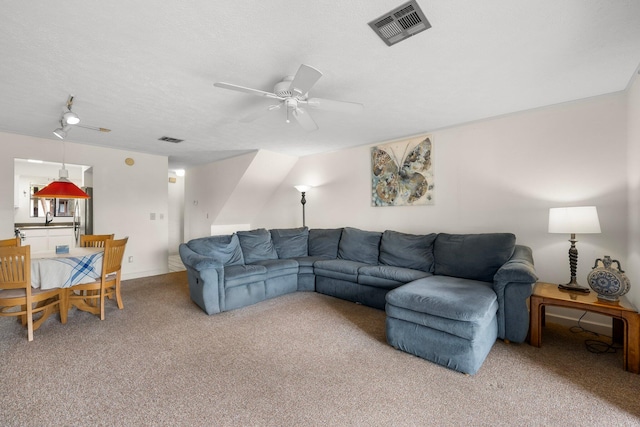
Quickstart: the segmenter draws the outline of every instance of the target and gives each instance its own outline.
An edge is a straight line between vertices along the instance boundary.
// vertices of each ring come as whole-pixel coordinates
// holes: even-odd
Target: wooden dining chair
[[[120,288],[121,276],[121,267],[127,241],[129,237],[119,240],[109,239],[105,240],[104,253],[101,277],[98,281],[85,284],[78,284],[66,289],[67,293],[65,300],[65,306],[60,309],[67,310],[74,306],[80,310],[89,312],[100,316],[100,320],[104,320],[105,314],[104,306],[106,298],[112,299],[115,298],[118,308],[123,310],[123,305]]]
[[[18,236],[13,238],[0,240],[0,247],[16,247],[21,246],[21,240]]]
[[[80,235],[80,239],[79,246],[82,247],[105,247],[105,241],[114,238],[114,234],[102,235],[88,235],[84,234]]]
[[[95,235],[91,234],[82,234],[80,236],[79,247],[89,247],[104,248],[106,240],[112,239],[114,238],[114,234]],[[95,291],[81,291],[80,294],[85,295],[91,295],[98,293]]]
[[[31,288],[31,268],[30,245],[15,247],[0,247],[0,316],[7,316],[20,317],[22,321],[27,326],[29,342],[33,340],[33,331],[38,329],[43,322],[53,313],[60,303],[60,288],[44,290]],[[34,315],[40,314],[38,319],[34,321]]]

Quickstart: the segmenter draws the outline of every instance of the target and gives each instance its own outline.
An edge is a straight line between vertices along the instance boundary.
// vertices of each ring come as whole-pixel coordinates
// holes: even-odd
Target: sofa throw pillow
[[[225,266],[236,265],[244,265],[244,260],[238,237],[235,235],[226,235],[212,236],[194,239],[188,242],[188,247],[196,253],[214,258]]]
[[[257,261],[271,259],[278,259],[277,253],[273,244],[269,230],[263,229],[255,229],[257,230],[243,231],[238,231],[237,233],[244,258],[246,264],[250,264]]]
[[[489,282],[493,282],[493,278],[499,268],[510,259],[514,251],[516,238],[514,234],[508,233],[462,234],[450,234],[442,233],[437,236],[434,246],[435,268],[434,274],[464,278]]]
[[[338,248],[340,239],[342,232],[342,228],[336,229],[313,229],[309,230],[309,236],[308,255],[313,256],[324,257],[332,259],[336,259],[338,255]]]
[[[379,250],[382,233],[378,232],[366,231],[349,227],[345,227],[341,236],[338,251],[338,258],[365,263],[373,265],[378,265]]]
[[[436,238],[437,234],[433,233],[425,235],[418,235],[402,233],[390,230],[386,230],[382,235],[380,246],[380,253],[379,258],[380,264],[392,266],[408,268],[422,271],[432,273],[434,268],[434,262],[433,245]]]
[[[288,258],[303,257],[308,256],[308,251],[309,231],[307,227],[300,227],[302,228],[280,229],[274,229],[270,230],[273,244],[280,259]]]

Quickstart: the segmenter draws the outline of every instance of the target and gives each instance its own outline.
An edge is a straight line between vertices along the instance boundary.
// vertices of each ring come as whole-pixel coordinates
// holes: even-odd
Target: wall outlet
[[[154,213],[150,213],[150,220],[156,220],[156,214]]]
[[[134,262],[133,261],[133,256],[129,256],[128,261],[130,263]]]

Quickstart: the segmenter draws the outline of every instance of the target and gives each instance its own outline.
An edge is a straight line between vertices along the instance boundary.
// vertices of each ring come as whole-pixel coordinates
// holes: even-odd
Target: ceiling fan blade
[[[299,68],[290,86],[289,90],[295,95],[302,95],[306,94],[309,90],[319,79],[323,75],[320,71],[308,65],[302,64]]]
[[[363,104],[351,102],[341,101],[319,98],[309,98],[306,102],[307,106],[311,108],[322,110],[346,113],[357,113],[363,110],[364,107]]]
[[[223,82],[217,82],[213,84],[216,87],[247,93],[254,95],[270,98],[282,100],[283,98],[279,97],[273,93],[263,91],[255,89],[245,87]]]
[[[301,127],[308,131],[312,131],[319,129],[317,125],[310,115],[304,109],[297,108],[292,111],[293,116],[297,120]]]
[[[77,124],[73,126],[76,126],[82,128],[99,131],[102,132],[110,132],[111,130],[106,128],[90,126]]]
[[[241,119],[240,118],[240,122],[246,123],[251,122],[267,114],[272,111],[275,111],[280,109],[282,104],[274,104],[266,108],[262,108],[249,114]]]

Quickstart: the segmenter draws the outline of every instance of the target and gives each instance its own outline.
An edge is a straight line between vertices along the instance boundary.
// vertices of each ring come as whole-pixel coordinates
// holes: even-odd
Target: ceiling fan
[[[286,111],[286,123],[290,122],[292,116],[303,128],[310,131],[319,128],[307,110],[307,108],[345,113],[355,113],[363,110],[363,105],[359,103],[341,101],[319,98],[308,98],[308,92],[322,75],[320,71],[310,66],[302,64],[294,76],[288,76],[274,86],[273,93],[222,82],[215,82],[214,86],[264,97],[280,101],[271,105],[265,109],[249,115],[240,120],[244,122],[250,122],[272,111],[280,110],[284,107]]]
[[[70,94],[66,105],[66,110],[61,117],[60,122],[61,127],[54,130],[53,133],[56,137],[62,139],[66,138],[68,132],[72,126],[76,126],[82,128],[104,132],[109,132],[112,130],[105,128],[78,124],[80,123],[80,119],[76,113],[72,111],[72,108],[74,96]]]

